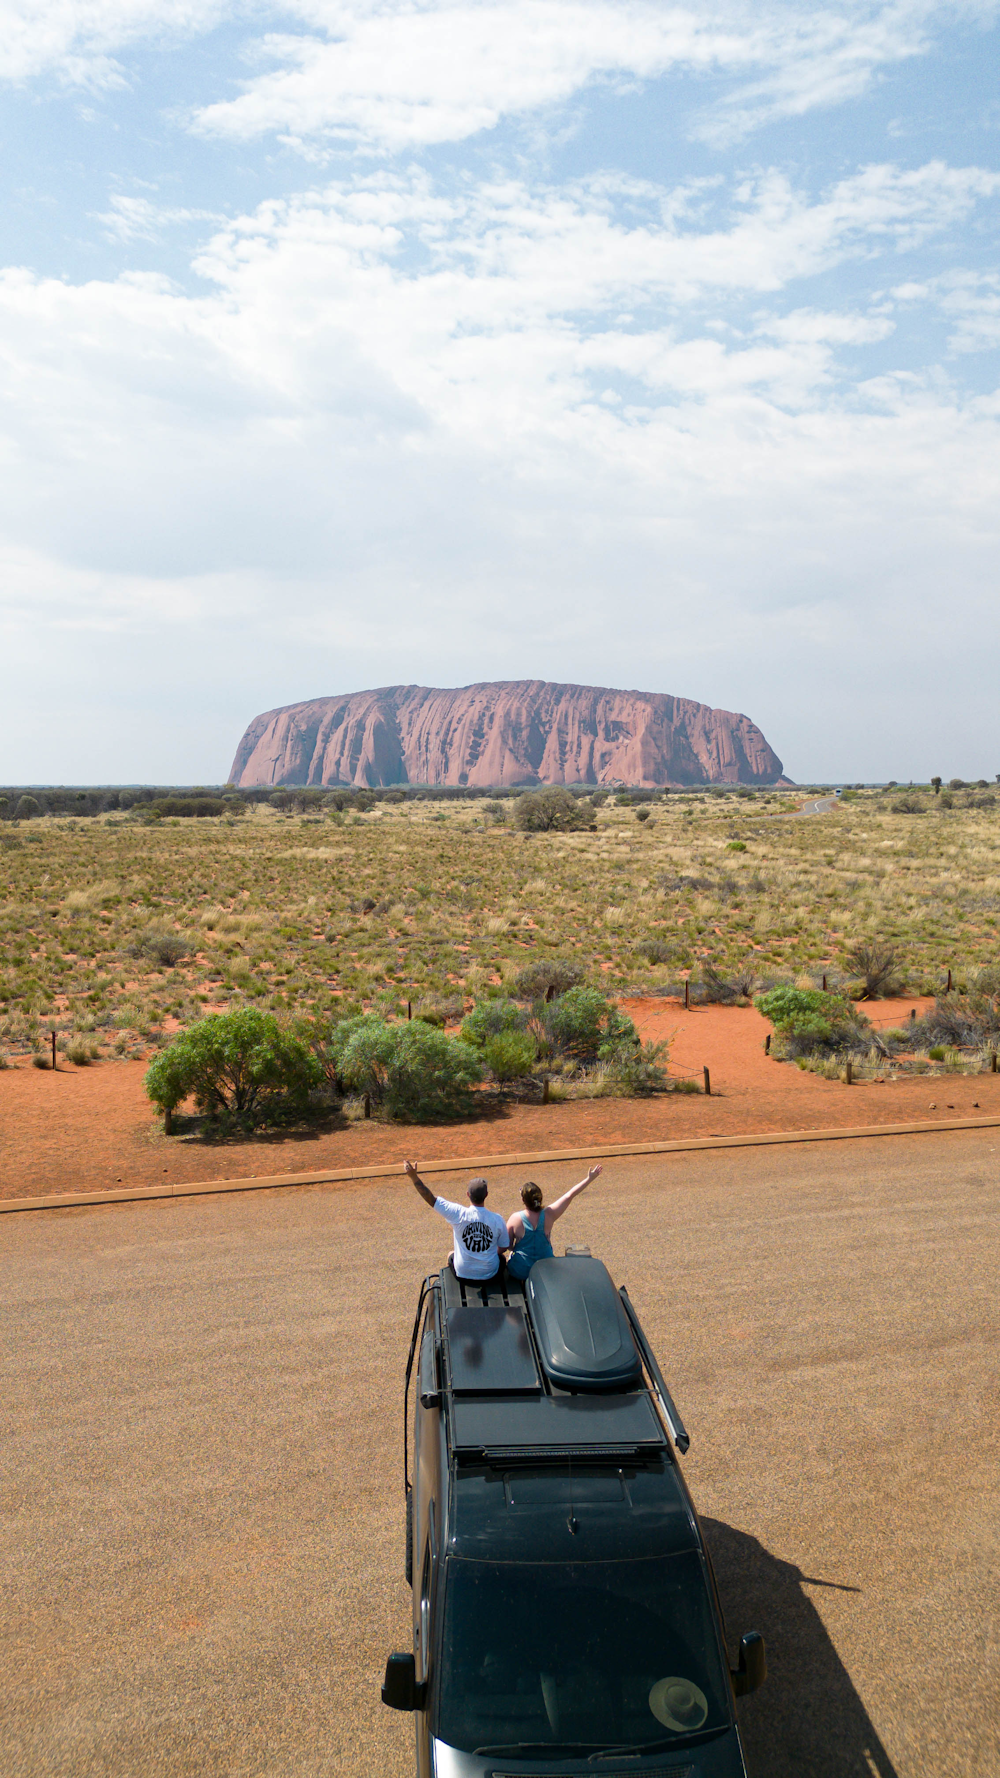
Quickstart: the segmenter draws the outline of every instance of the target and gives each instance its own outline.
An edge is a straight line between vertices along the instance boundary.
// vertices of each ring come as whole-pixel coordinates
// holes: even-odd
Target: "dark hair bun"
[[[540,1187],[533,1182],[528,1182],[522,1187],[521,1196],[525,1207],[532,1211],[541,1211],[543,1203],[543,1195]]]

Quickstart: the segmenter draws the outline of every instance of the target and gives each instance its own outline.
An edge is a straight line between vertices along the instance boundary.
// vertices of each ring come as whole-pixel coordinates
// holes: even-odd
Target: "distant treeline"
[[[112,786],[76,787],[11,786],[0,789],[0,820],[24,820],[41,816],[84,817],[120,811],[145,819],[241,815],[252,805],[266,803],[280,811],[307,813],[333,810],[365,812],[381,802],[390,804],[423,801],[511,800],[537,787],[401,786],[378,788],[340,786],[318,787],[253,787],[243,789],[230,785],[214,787],[120,787]],[[637,805],[668,794],[668,788],[608,787],[582,784],[565,787],[576,797],[588,797],[597,805],[612,795]],[[733,794],[747,799],[758,793],[750,786],[698,784],[684,787],[688,794]],[[669,794],[684,794],[684,790],[669,786]]]

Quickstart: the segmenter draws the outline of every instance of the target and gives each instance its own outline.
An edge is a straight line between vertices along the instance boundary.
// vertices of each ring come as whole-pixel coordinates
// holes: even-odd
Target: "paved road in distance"
[[[840,799],[832,795],[827,797],[811,800],[804,804],[800,809],[792,811],[784,818],[801,818],[826,813],[838,806]]]
[[[1,1778],[318,1777],[409,1778],[412,1725],[381,1707],[377,1690],[386,1651],[408,1645],[408,1593],[403,1583],[399,1408],[408,1329],[418,1277],[447,1254],[447,1230],[402,1183],[384,1188],[324,1187],[9,1216],[0,1227],[5,1304],[1,1342],[0,1572],[3,1576],[4,1678],[0,1706]],[[1000,1771],[995,1610],[1000,1489],[997,1373],[998,1147],[993,1131],[614,1161],[561,1225],[567,1240],[588,1241],[630,1288],[693,1438],[685,1468],[715,1549],[732,1635],[758,1627],[768,1639],[770,1680],[741,1710],[753,1778],[975,1778]],[[491,1202],[511,1209],[521,1175],[495,1175]],[[554,1165],[539,1174],[550,1197],[581,1169]]]

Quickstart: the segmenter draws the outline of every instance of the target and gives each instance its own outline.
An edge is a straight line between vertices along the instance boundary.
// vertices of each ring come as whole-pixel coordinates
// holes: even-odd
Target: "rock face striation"
[[[238,747],[230,778],[237,785],[387,786],[400,784],[494,786],[621,783],[645,787],[717,783],[770,784],[782,778],[782,764],[750,718],[670,695],[530,681],[482,683],[455,689],[397,686],[302,702],[256,716]]]

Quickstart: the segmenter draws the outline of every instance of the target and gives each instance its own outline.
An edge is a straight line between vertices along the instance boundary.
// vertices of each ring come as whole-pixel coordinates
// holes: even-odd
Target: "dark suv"
[[[698,1519],[675,1455],[688,1449],[688,1438],[625,1289],[617,1291],[605,1266],[584,1251],[535,1263],[526,1282],[465,1283],[447,1268],[423,1281],[407,1369],[405,1419],[406,1573],[413,1590],[413,1653],[390,1655],[382,1695],[387,1706],[415,1712],[418,1778],[524,1778],[528,1775],[669,1772],[684,1778],[746,1778],[733,1697],[755,1689],[765,1679],[764,1641],[753,1631],[742,1638],[738,1672],[729,1671],[720,1603]],[[412,1479],[408,1451],[409,1385],[417,1360]]]

